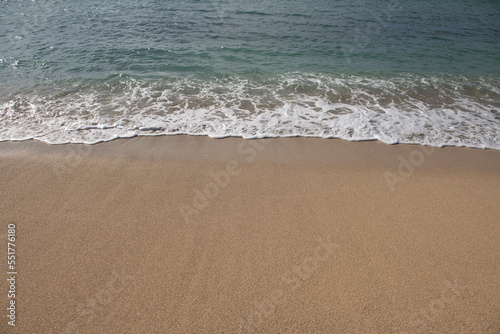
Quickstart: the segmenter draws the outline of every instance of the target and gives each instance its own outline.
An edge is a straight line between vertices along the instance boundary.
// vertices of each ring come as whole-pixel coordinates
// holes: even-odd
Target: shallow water
[[[443,1],[437,4],[430,1],[291,1],[141,1],[122,0],[108,3],[94,1],[78,2],[4,1],[0,3],[0,140],[19,140],[35,138],[50,143],[84,142],[89,143],[139,135],[184,134],[246,137],[306,136],[343,138],[349,140],[378,139],[385,142],[421,143],[435,146],[450,145],[500,149],[500,3],[496,1]]]

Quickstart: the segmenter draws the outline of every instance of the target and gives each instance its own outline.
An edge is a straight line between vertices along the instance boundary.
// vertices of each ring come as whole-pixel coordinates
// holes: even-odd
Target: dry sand
[[[9,283],[5,281],[0,292],[2,313],[0,333],[392,333],[500,333],[500,151],[458,148],[434,148],[411,145],[387,145],[377,142],[352,143],[339,140],[288,138],[249,141],[235,138],[216,140],[202,136],[141,137],[98,144],[52,146],[34,141],[18,143],[0,142],[0,205],[2,268],[7,278],[7,224],[16,224],[16,327],[8,326]]]

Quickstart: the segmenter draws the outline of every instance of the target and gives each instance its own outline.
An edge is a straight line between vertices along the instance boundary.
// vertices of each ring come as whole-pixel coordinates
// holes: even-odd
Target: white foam
[[[179,134],[206,135],[217,138],[232,136],[251,138],[298,136],[311,137],[338,138],[355,141],[376,139],[388,143],[414,143],[437,146],[445,145],[500,149],[500,90],[497,82],[485,78],[473,80],[461,77],[432,77],[400,76],[385,79],[355,76],[304,75],[292,73],[269,79],[252,80],[235,78],[206,80],[190,78],[153,82],[124,78],[119,82],[72,88],[68,91],[42,95],[36,92],[21,94],[0,104],[0,140],[16,140],[37,139],[51,144],[78,143],[92,144],[117,138],[126,138],[143,135],[162,135]]]

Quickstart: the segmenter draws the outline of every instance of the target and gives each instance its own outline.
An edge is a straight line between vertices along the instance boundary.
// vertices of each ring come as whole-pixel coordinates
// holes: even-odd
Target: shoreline
[[[500,200],[500,151],[452,147],[438,148],[405,144],[388,145],[377,141],[350,142],[338,139],[304,138],[275,138],[248,140],[232,137],[221,139],[180,135],[120,139],[93,145],[75,144],[51,145],[36,141],[0,142],[2,198],[0,214],[5,236],[9,222],[17,225],[18,268],[17,327],[8,326],[6,316],[0,325],[1,332],[22,333],[41,330],[48,333],[107,332],[185,332],[352,332],[417,333],[422,331],[494,333],[500,331],[500,287],[498,280],[500,248]],[[6,249],[7,238],[2,238],[0,247]],[[0,302],[7,308],[6,295]]]
[[[293,135],[273,137],[247,138],[240,136],[231,135],[219,137],[213,137],[207,134],[188,134],[184,133],[180,134],[167,134],[150,135],[146,134],[139,134],[129,137],[122,137],[94,142],[90,143],[82,142],[73,143],[69,142],[63,143],[50,143],[40,139],[32,138],[28,139],[10,140],[6,139],[0,140],[0,144],[4,143],[8,144],[23,143],[28,143],[33,142],[53,146],[80,145],[93,146],[118,141],[131,140],[135,140],[143,138],[172,137],[200,137],[212,140],[218,140],[235,139],[248,141],[257,140],[268,140],[299,139],[308,139],[334,141],[341,141],[355,143],[374,142],[378,142],[382,144],[391,146],[404,145],[410,145],[425,146],[437,148],[449,148],[470,149],[487,150],[500,151],[500,148],[471,146],[463,145],[457,146],[452,144],[439,146],[428,144],[402,142],[388,143],[376,138],[368,139],[351,140],[340,137],[327,137],[313,136]]]

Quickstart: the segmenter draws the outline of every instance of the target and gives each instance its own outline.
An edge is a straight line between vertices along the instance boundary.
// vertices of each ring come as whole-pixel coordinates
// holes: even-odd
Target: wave
[[[144,135],[170,135],[179,134],[206,135],[217,138],[232,136],[252,138],[302,136],[307,137],[340,138],[353,141],[378,140],[388,143],[411,143],[438,146],[459,146],[500,149],[500,79],[479,76],[474,78],[454,75],[428,76],[409,74],[375,76],[290,73],[271,77],[258,74],[250,76],[214,76],[210,77],[190,76],[151,79],[119,75],[115,75],[104,80],[87,82],[60,82],[42,89],[19,91],[0,98],[0,141],[37,139],[51,144],[78,143],[94,144],[99,142]]]

